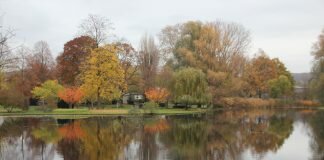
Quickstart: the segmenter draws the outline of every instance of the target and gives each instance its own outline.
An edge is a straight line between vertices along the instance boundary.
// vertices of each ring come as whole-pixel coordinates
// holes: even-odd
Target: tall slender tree
[[[139,58],[139,62],[141,74],[143,81],[143,85],[144,85],[143,89],[145,89],[153,87],[158,68],[159,62],[159,50],[155,42],[153,37],[146,34],[142,37],[142,38],[140,42]]]

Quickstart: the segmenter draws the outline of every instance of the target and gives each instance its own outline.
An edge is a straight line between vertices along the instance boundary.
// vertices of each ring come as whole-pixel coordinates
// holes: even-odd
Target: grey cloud
[[[142,34],[146,32],[153,34],[157,34],[165,25],[169,25],[190,20],[212,21],[219,20],[241,23],[251,32],[252,36],[253,45],[249,54],[252,55],[256,52],[258,48],[262,48],[272,57],[279,57],[287,65],[288,69],[294,72],[305,72],[310,70],[310,64],[311,58],[310,53],[312,44],[317,40],[317,37],[324,25],[322,21],[324,13],[324,0],[273,0],[269,1],[251,0],[203,0],[197,1],[177,0],[82,0],[0,0],[0,13],[5,13],[5,24],[17,28],[17,40],[31,46],[38,40],[46,40],[50,45],[52,50],[55,55],[62,51],[64,43],[74,37],[77,34],[79,22],[89,14],[99,14],[107,17],[114,23],[115,33],[118,37],[127,38],[136,48]]]

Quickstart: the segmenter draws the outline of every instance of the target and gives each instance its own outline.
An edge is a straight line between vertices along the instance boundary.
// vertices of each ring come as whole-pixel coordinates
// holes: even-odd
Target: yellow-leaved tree
[[[92,108],[95,101],[99,107],[102,101],[110,101],[114,99],[120,98],[122,92],[126,87],[124,76],[125,76],[116,54],[116,47],[112,45],[105,45],[107,46],[100,47],[92,50],[89,56],[82,66],[81,69],[80,79],[81,83],[81,88],[85,95],[85,99],[91,102]]]

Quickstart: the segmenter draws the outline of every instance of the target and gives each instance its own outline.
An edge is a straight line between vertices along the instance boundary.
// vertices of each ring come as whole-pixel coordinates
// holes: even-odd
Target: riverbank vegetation
[[[71,112],[55,109],[65,103],[73,111],[79,112],[78,106],[82,105],[98,111],[85,110],[84,113],[105,113],[110,114],[109,110],[100,111],[101,106],[110,104],[121,105],[122,101],[122,96],[127,93],[137,93],[145,95],[145,101],[153,105],[144,105],[134,102],[137,109],[141,112],[160,113],[172,112],[171,110],[159,108],[161,106],[171,104],[175,107],[181,106],[189,110],[192,106],[203,107],[266,107],[303,105],[308,106],[317,106],[323,102],[323,63],[324,47],[323,32],[315,46],[313,54],[315,58],[313,70],[313,78],[310,84],[312,92],[311,96],[303,99],[296,98],[294,90],[295,82],[292,75],[278,58],[271,58],[261,49],[252,57],[248,56],[251,42],[250,32],[240,24],[219,21],[211,22],[190,21],[164,27],[158,35],[158,44],[155,37],[146,34],[142,37],[138,50],[125,40],[112,40],[108,38],[111,31],[111,25],[105,17],[90,14],[80,25],[78,35],[71,40],[65,43],[59,56],[54,60],[48,44],[44,41],[40,41],[35,44],[33,49],[23,45],[18,47],[10,46],[10,42],[14,37],[14,31],[4,29],[0,31],[0,104],[9,112],[13,112],[16,107],[27,113],[31,112],[29,105],[40,105],[43,112],[60,113]],[[124,113],[123,109],[115,110],[110,113]],[[135,112],[131,107],[130,112]]]

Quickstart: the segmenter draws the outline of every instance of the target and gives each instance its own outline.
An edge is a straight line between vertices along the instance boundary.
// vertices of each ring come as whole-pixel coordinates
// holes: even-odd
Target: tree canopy
[[[280,75],[278,78],[270,80],[269,83],[270,92],[270,96],[274,98],[279,98],[283,96],[287,96],[290,92],[291,93],[293,86],[294,85],[290,82],[288,77],[284,75]]]
[[[49,106],[54,107],[56,106],[56,103],[58,99],[58,92],[64,89],[56,80],[48,80],[42,84],[38,87],[35,87],[32,91],[32,93],[35,98],[39,98],[40,100],[45,101],[42,103],[47,103]]]
[[[112,45],[105,45],[107,46],[100,47],[93,50],[92,51],[82,67],[82,70],[80,76],[81,84],[81,88],[85,95],[86,99],[92,102],[97,102],[99,105],[102,100],[110,101],[114,99],[118,99],[121,96],[122,90],[126,88],[124,76],[125,76],[116,54],[116,47]]]
[[[58,56],[56,60],[57,61],[57,65],[56,69],[57,75],[59,82],[65,85],[73,86],[77,85],[77,77],[80,73],[80,68],[81,64],[85,61],[87,56],[89,56],[91,50],[95,48],[96,46],[96,42],[91,38],[87,36],[80,36],[64,44],[64,49],[63,53]]]
[[[205,104],[209,102],[210,96],[208,93],[208,85],[207,83],[205,74],[200,70],[192,68],[182,68],[175,73],[174,82],[173,95],[176,103],[183,103],[187,105],[190,104]]]

